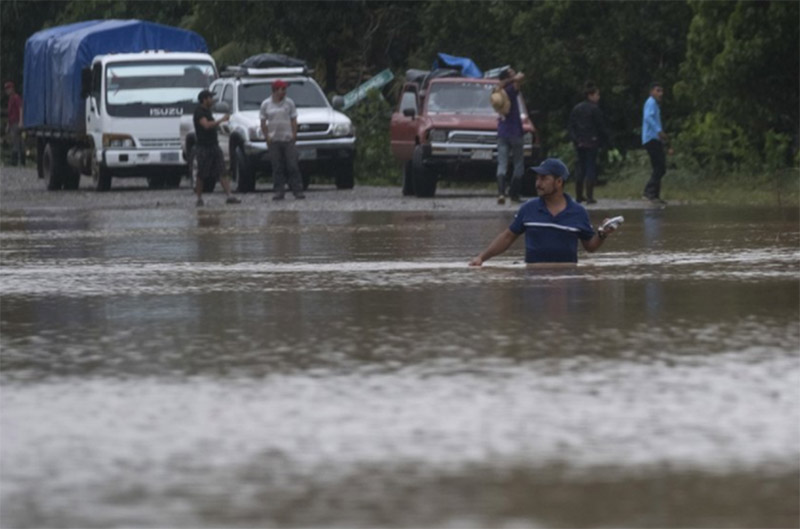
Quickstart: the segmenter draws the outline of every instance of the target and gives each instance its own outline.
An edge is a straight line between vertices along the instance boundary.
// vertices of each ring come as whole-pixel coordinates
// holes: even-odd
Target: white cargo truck
[[[177,187],[188,167],[181,153],[179,126],[181,116],[194,112],[198,93],[217,78],[217,68],[203,38],[193,32],[137,20],[105,20],[84,22],[43,30],[31,36],[26,44],[23,123],[27,135],[37,138],[37,171],[50,190],[78,189],[81,174],[92,176],[98,192],[110,189],[113,177],[146,177],[150,188]]]

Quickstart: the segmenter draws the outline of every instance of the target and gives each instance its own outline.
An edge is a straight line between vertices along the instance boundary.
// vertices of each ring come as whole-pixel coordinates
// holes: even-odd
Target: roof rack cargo
[[[249,57],[241,62],[240,66],[251,68],[256,68],[260,69],[282,67],[298,67],[307,68],[307,63],[303,60],[281,54],[271,53],[262,53]]]
[[[432,79],[443,77],[463,77],[460,71],[453,69],[442,68],[429,71],[425,70],[411,69],[407,70],[405,76],[406,82],[414,83],[420,85],[422,91],[426,89]]]
[[[304,67],[283,67],[257,68],[237,66],[225,66],[220,75],[223,77],[241,77],[245,76],[250,77],[277,77],[295,75],[311,75],[312,71]]]

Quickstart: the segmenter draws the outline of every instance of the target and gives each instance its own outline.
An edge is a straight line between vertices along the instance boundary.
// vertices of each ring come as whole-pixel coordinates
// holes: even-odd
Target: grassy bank
[[[772,172],[760,171],[747,172],[743,171],[715,174],[710,171],[693,167],[690,162],[678,156],[668,156],[667,172],[662,182],[662,198],[681,202],[738,205],[768,205],[792,207],[800,207],[800,171],[796,168],[784,168]],[[640,198],[651,171],[650,163],[645,153],[642,151],[630,154],[624,163],[607,168],[601,178],[607,183],[598,189],[596,195],[607,198],[632,199]]]

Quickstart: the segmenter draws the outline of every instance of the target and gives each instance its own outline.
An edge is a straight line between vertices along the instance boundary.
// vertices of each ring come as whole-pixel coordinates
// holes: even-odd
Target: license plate
[[[160,155],[160,160],[163,162],[175,162],[179,161],[179,153],[177,152],[162,152]]]
[[[476,150],[471,153],[471,158],[475,160],[492,160],[492,151],[488,150]]]
[[[317,158],[317,154],[316,149],[304,149],[298,151],[298,156],[299,160],[313,160]]]

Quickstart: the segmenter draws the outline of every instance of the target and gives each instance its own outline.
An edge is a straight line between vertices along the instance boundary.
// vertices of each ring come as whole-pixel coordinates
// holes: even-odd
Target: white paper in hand
[[[599,232],[604,232],[610,229],[617,229],[624,221],[624,216],[616,216],[605,221],[599,228]]]

